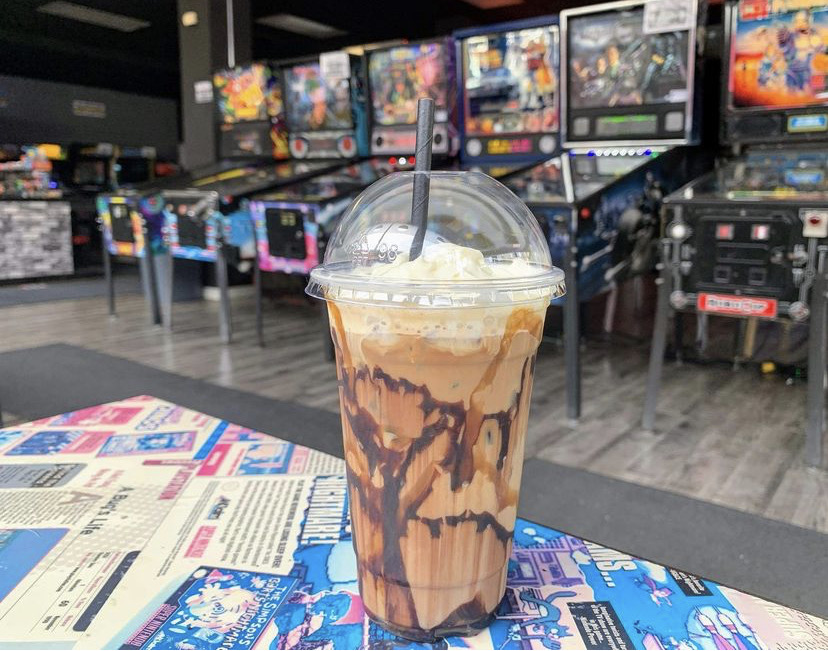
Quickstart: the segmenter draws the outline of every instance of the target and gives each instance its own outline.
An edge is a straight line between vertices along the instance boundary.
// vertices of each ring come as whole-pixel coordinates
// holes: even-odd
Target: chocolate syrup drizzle
[[[534,352],[523,361],[519,385],[508,409],[492,413],[483,413],[483,391],[491,385],[516,333],[529,331],[539,340],[543,319],[530,309],[515,309],[509,321],[498,352],[493,358],[466,408],[463,401],[449,402],[436,399],[425,384],[417,385],[404,378],[392,377],[379,366],[355,365],[347,345],[341,315],[335,305],[330,304],[332,336],[337,359],[347,466],[352,504],[358,503],[361,516],[353,518],[354,544],[381,531],[380,554],[371,554],[369,550],[358,550],[361,586],[366,571],[384,582],[385,613],[379,619],[414,628],[420,627],[402,553],[401,538],[405,537],[410,523],[419,522],[427,527],[432,539],[439,539],[447,527],[455,528],[466,522],[474,522],[478,534],[490,529],[504,549],[504,558],[508,558],[513,531],[497,520],[497,513],[467,511],[438,518],[421,517],[417,512],[433,491],[433,483],[441,474],[448,473],[452,494],[467,486],[478,471],[495,486],[499,510],[517,504],[517,492],[509,487],[504,467],[523,460],[506,459],[516,446],[512,437],[524,437],[526,419],[521,410],[528,410],[535,360]],[[479,594],[449,613],[441,624],[433,629],[443,632],[472,622],[485,620],[491,614]],[[429,476],[406,477],[412,464],[421,454],[435,454],[431,447],[442,437],[443,456],[433,459]],[[495,460],[487,457],[475,464],[475,446],[482,433],[490,443],[493,429],[499,432],[500,444]],[[385,420],[408,419],[406,423],[380,422],[362,403],[375,400],[389,408],[377,410]],[[410,419],[419,417],[423,422],[414,438],[397,436],[396,431],[411,430]],[[418,416],[411,415],[411,404],[417,405]],[[400,410],[394,408],[394,400],[399,401]]]

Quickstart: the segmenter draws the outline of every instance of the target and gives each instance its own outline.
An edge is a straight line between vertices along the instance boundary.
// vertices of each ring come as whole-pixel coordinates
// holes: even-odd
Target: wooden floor
[[[561,351],[552,343],[543,343],[537,365],[527,455],[678,493],[828,533],[828,472],[802,465],[805,385],[788,386],[778,377],[762,378],[750,369],[735,372],[724,366],[667,365],[655,433],[639,428],[648,349],[638,343],[587,343],[584,352],[584,414],[577,426],[567,422],[564,411],[564,366]],[[118,318],[108,317],[103,299],[72,300],[0,308],[0,351],[60,342],[75,344],[214,383],[334,411],[339,407],[333,366],[323,359],[317,310],[301,302],[268,305],[265,314],[267,347],[262,349],[255,344],[252,300],[234,301],[234,343],[223,347],[218,340],[216,303],[196,302],[176,305],[174,332],[167,333],[149,324],[140,296],[120,298]]]

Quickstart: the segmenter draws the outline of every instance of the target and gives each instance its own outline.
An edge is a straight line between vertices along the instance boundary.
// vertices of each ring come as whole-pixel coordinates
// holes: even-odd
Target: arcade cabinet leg
[[[157,325],[161,325],[161,314],[159,290],[159,286],[156,267],[154,261],[155,255],[149,247],[146,247],[145,252],[148,259],[147,264],[150,278],[151,296],[152,324]]]
[[[656,310],[649,365],[644,412],[642,420],[642,427],[646,430],[653,430],[655,415],[663,369],[670,307],[669,300],[672,289],[672,279],[669,266],[660,262],[660,277],[657,281],[658,289]],[[662,259],[667,259],[666,251]]]
[[[144,255],[140,256],[138,260],[142,287],[149,314],[150,321],[153,325],[158,323],[158,310],[156,298],[156,291],[151,259],[149,253],[145,250]]]
[[[103,259],[105,279],[107,286],[107,291],[109,315],[112,317],[116,316],[115,297],[115,293],[111,259],[109,252],[104,245],[103,252]]]
[[[258,344],[261,348],[265,346],[263,331],[263,317],[262,294],[262,273],[257,260],[254,266],[254,285],[256,302],[255,306],[256,312],[256,329]]]
[[[157,272],[160,313],[162,326],[167,330],[172,330],[173,288],[174,259],[171,251],[169,249],[162,255],[153,257]]]
[[[707,349],[708,343],[708,332],[709,318],[707,313],[697,313],[697,332],[695,344],[697,354],[701,358]]]
[[[681,364],[683,360],[684,321],[684,314],[680,312],[676,312],[674,315],[674,335],[675,357],[676,364]]]
[[[805,462],[811,466],[823,467],[823,442],[825,422],[825,385],[826,363],[826,292],[828,286],[826,282],[824,253],[821,252],[812,294],[808,349],[807,422],[805,449]]]
[[[612,333],[614,328],[614,323],[617,306],[619,289],[618,284],[613,281],[606,302],[603,327],[604,333],[608,335]]]
[[[220,319],[219,326],[221,339],[224,344],[230,343],[232,336],[232,328],[229,297],[227,262],[223,250],[223,245],[217,246],[216,274],[220,295]]]
[[[570,240],[565,260],[565,273],[566,293],[563,306],[564,328],[563,335],[567,393],[567,417],[573,421],[579,419],[581,414],[581,385],[580,346],[579,298],[577,284],[577,252],[574,236],[570,235]]]

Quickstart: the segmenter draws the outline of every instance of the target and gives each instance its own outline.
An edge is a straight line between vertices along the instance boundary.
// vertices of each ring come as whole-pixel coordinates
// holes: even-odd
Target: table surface
[[[358,594],[342,460],[148,396],[140,396],[0,430],[0,646],[23,643],[62,648],[424,648],[388,634],[365,618]],[[681,648],[690,649],[828,648],[828,621],[523,520],[518,519],[506,593],[491,627],[474,638],[447,638],[435,647],[515,649]]]

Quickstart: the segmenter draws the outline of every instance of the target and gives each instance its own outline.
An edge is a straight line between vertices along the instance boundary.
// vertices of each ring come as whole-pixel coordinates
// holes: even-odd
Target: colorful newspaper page
[[[366,618],[359,595],[343,460],[153,398],[141,396],[0,430],[0,647],[165,649],[412,648],[541,649],[691,649],[828,648],[828,621],[520,519],[509,564],[506,593],[489,628],[472,638],[444,638],[431,645],[416,644],[390,634]]]

